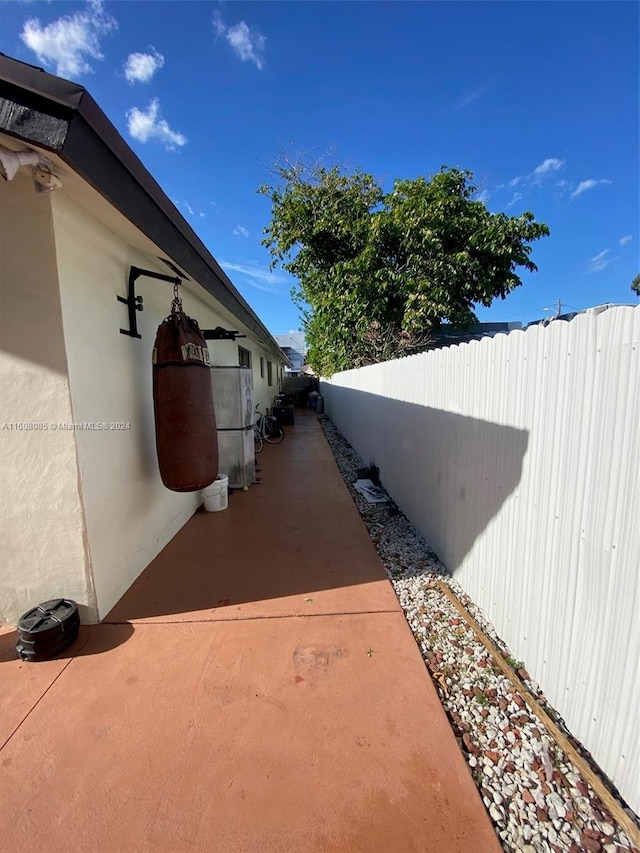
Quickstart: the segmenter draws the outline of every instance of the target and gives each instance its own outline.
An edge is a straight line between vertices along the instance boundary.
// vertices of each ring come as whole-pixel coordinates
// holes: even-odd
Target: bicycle
[[[275,417],[265,415],[260,412],[258,403],[255,408],[255,411],[258,415],[258,419],[254,426],[254,444],[255,452],[259,453],[263,448],[265,441],[270,444],[279,444],[284,440],[285,436],[284,430]]]

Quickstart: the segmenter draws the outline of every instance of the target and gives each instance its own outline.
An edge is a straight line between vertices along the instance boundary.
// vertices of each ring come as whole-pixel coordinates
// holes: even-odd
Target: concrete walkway
[[[0,841],[4,853],[33,850],[98,853],[210,851],[214,853],[312,852],[397,853],[408,851],[491,853],[501,850],[393,591],[313,414],[299,413],[282,446],[267,447],[258,458],[263,483],[232,495],[227,512],[196,514],[137,581],[100,626],[82,627],[80,639],[66,658],[34,665],[14,660],[15,632],[0,635]]]

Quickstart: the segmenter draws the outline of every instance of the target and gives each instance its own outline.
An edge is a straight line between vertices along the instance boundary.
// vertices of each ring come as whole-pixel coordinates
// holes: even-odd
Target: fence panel
[[[636,811],[640,811],[640,477],[640,307],[618,307],[562,321],[337,374],[321,384],[328,414],[365,461],[378,465],[383,485],[479,606],[484,609],[516,657],[526,661],[527,667],[577,737],[581,739]]]

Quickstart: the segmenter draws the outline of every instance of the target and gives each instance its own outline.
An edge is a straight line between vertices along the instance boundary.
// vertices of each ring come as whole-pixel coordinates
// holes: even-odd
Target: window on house
[[[272,367],[272,363],[269,361],[267,361],[267,376],[268,386],[271,386],[273,384]]]
[[[251,352],[239,346],[238,348],[239,366],[246,368],[251,368]]]
[[[260,377],[264,379],[264,358],[260,356]]]

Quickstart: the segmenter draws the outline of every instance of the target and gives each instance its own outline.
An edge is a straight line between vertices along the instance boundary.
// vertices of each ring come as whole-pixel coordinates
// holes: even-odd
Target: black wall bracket
[[[217,327],[214,329],[205,329],[201,330],[203,335],[206,340],[231,340],[233,341],[237,338],[244,338],[247,336],[236,331],[226,330],[221,327]]]
[[[128,306],[129,329],[120,329],[120,333],[135,338],[141,339],[137,325],[137,311],[143,311],[143,297],[135,294],[135,283],[139,276],[143,276],[172,283],[177,286],[183,283],[181,277],[175,277],[131,266],[128,281],[128,294],[126,298],[118,295],[116,300]],[[230,331],[219,326],[214,329],[205,329],[201,330],[205,340],[230,340],[234,341],[238,338],[243,338],[247,336],[237,331]]]
[[[129,274],[128,285],[128,297],[117,296],[118,301],[128,306],[129,326],[129,330],[120,328],[120,333],[135,338],[141,339],[141,335],[138,333],[137,320],[137,311],[143,311],[143,297],[135,295],[135,283],[138,277],[143,276],[172,283],[179,286],[182,282],[182,278],[171,276],[131,266]]]

